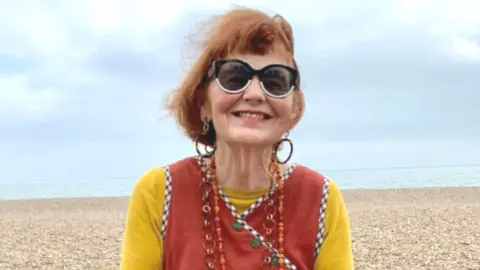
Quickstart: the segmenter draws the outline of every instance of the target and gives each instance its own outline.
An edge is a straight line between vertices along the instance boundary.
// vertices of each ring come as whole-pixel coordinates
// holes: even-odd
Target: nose
[[[243,99],[249,102],[256,103],[260,103],[264,102],[266,97],[261,87],[260,82],[258,78],[254,77],[251,82],[250,84],[244,92],[244,93],[242,97]]]

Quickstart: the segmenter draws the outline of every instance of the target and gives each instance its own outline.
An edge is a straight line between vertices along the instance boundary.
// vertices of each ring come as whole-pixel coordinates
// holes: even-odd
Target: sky
[[[304,164],[320,171],[337,169],[480,164],[480,16],[480,1],[347,0],[333,1],[222,1],[214,0],[168,1],[76,0],[64,1],[0,0],[0,181],[42,181],[49,180],[137,178],[150,168],[165,165],[195,153],[194,147],[163,109],[164,96],[179,83],[187,70],[194,53],[187,41],[200,22],[227,10],[234,4],[260,9],[270,14],[280,13],[292,24],[296,45],[296,57],[302,76],[302,86],[307,102],[305,116],[291,134],[294,145],[293,161]]]

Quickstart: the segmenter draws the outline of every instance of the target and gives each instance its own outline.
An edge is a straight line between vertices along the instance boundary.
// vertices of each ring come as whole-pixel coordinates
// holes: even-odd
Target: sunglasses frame
[[[260,81],[260,85],[263,92],[270,97],[279,99],[284,98],[291,94],[297,87],[298,77],[299,75],[297,70],[289,66],[280,64],[274,64],[268,65],[260,69],[256,69],[252,68],[249,64],[241,60],[235,59],[227,59],[223,60],[217,60],[213,61],[212,66],[208,74],[210,78],[214,77],[216,82],[217,86],[225,92],[229,94],[237,94],[242,92],[246,90],[250,85],[254,76],[258,77]],[[220,68],[222,65],[230,62],[235,62],[244,65],[248,70],[252,76],[248,81],[241,89],[235,90],[226,89],[226,88],[222,86],[218,77]],[[261,80],[261,76],[266,70],[274,67],[278,67],[283,68],[289,71],[292,76],[293,85],[290,88],[285,94],[279,95],[275,95],[270,93],[266,88]]]

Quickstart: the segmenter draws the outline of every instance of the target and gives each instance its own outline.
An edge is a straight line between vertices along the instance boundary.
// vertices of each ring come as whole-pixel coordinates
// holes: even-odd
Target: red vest
[[[201,229],[203,221],[201,191],[199,187],[202,178],[199,164],[195,158],[191,157],[179,161],[169,166],[171,181],[171,197],[165,237],[164,241],[163,270],[203,270],[207,268],[204,262],[205,254]],[[319,226],[319,212],[325,177],[301,165],[297,165],[293,172],[284,184],[284,214],[285,256],[300,270],[313,270],[315,245]],[[224,241],[227,269],[261,269],[265,254],[263,245],[256,248],[250,247],[251,234],[245,230],[235,231],[232,227],[234,220],[232,214],[221,199],[220,201],[220,211],[222,222],[222,232]],[[246,217],[245,221],[254,228],[261,228],[265,208],[262,204]],[[277,235],[276,229],[272,235]]]

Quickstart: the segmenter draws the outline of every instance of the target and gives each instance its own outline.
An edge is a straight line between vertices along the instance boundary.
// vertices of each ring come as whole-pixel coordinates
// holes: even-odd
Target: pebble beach
[[[351,221],[355,269],[385,269],[480,270],[480,187],[452,188],[397,189],[383,190],[342,190]],[[0,270],[54,269],[118,269],[125,214],[128,203],[128,197],[101,198],[49,199],[15,200],[0,200]]]

